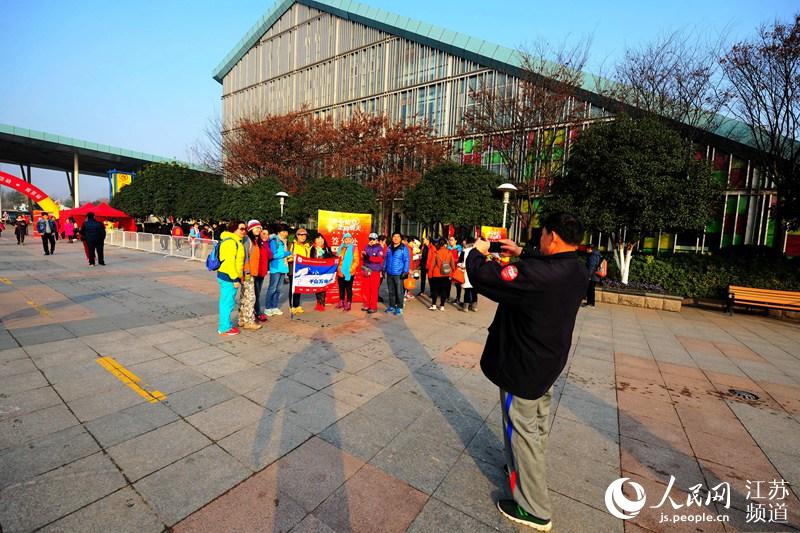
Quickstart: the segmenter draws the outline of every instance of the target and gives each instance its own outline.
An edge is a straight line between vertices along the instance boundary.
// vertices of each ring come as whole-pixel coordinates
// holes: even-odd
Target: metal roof
[[[386,32],[475,62],[483,66],[518,75],[522,59],[519,51],[504,46],[387,11],[352,0],[278,0],[255,24],[214,70],[213,77],[219,83],[282,15],[295,3],[305,5],[347,20],[351,20]],[[737,120],[719,115],[713,120],[714,127],[703,130],[729,141],[733,141],[751,148],[757,148],[750,127]],[[584,92],[599,98],[597,91],[601,84],[614,83],[595,75],[584,72],[581,87]]]
[[[79,166],[81,174],[106,175],[107,171],[116,168],[120,170],[134,171],[139,169],[148,163],[175,162],[203,172],[208,172],[207,169],[178,160],[107,145],[10,125],[0,124],[0,162],[4,163],[29,165],[39,168],[59,170],[71,170],[73,166],[73,154],[77,153],[79,157]]]

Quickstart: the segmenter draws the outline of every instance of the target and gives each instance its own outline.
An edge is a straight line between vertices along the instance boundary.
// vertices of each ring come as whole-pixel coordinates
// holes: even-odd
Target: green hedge
[[[754,257],[748,254],[734,255],[706,255],[686,253],[658,256],[635,254],[632,259],[629,280],[657,284],[663,287],[666,293],[691,298],[726,298],[728,285],[739,285],[760,288],[800,291],[800,258],[771,257]],[[609,275],[610,279],[619,279],[619,272],[612,257],[608,254]]]

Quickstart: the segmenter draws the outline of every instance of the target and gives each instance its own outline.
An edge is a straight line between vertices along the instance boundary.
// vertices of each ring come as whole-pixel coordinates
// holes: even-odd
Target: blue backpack
[[[221,266],[222,262],[219,258],[220,254],[220,247],[223,242],[229,240],[233,240],[229,237],[217,242],[214,248],[211,253],[207,256],[206,263],[206,267],[208,271],[217,271]]]

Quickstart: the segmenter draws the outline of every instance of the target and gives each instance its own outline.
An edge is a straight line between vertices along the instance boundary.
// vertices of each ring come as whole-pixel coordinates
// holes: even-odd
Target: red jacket
[[[452,252],[445,246],[439,249],[432,248],[428,257],[428,277],[449,277],[455,269],[456,263],[453,259]],[[441,268],[444,263],[449,263],[451,268],[451,274],[446,274],[442,273]]]

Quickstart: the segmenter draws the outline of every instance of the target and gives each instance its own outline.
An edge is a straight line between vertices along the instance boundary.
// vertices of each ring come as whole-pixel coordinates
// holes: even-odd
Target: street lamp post
[[[281,219],[283,219],[284,213],[284,211],[285,199],[289,197],[289,196],[285,191],[281,191],[275,194],[275,196],[279,198],[280,208]]]
[[[503,228],[506,228],[507,216],[508,205],[510,202],[510,197],[511,193],[517,191],[517,187],[510,183],[505,183],[497,187],[497,191],[498,190],[503,192],[503,222],[502,224]]]

